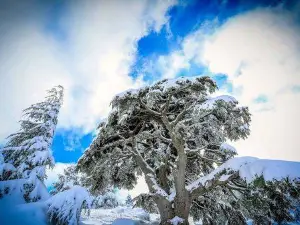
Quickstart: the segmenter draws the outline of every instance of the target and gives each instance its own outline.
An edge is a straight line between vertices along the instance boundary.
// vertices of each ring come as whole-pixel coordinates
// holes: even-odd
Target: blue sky
[[[169,17],[169,21],[168,25],[163,26],[159,32],[152,30],[145,36],[139,39],[137,43],[137,57],[130,71],[130,76],[136,78],[138,73],[143,70],[143,63],[153,60],[162,55],[168,55],[173,51],[180,48],[180,40],[201,26],[203,22],[216,19],[217,17],[221,24],[233,15],[249,10],[259,6],[269,6],[275,4],[280,1],[266,1],[262,3],[262,1],[250,1],[242,4],[237,1],[213,1],[209,0],[201,1],[193,1],[186,2],[183,1],[174,7],[170,7],[166,13]],[[64,129],[58,129],[53,142],[53,151],[56,162],[71,163],[76,162],[91,142],[93,137],[93,133],[78,135],[82,131],[76,131]],[[56,1],[51,7],[46,16],[45,31],[58,40],[61,45],[67,48],[68,44],[68,38],[66,33],[59,24],[59,18],[63,16],[67,6],[61,1]],[[200,74],[206,70],[204,66],[195,64],[192,68],[180,72],[175,76],[192,76]],[[218,74],[214,76],[220,87],[226,84],[227,79],[226,75]],[[144,81],[152,82],[162,76],[161,74],[144,74]]]
[[[180,48],[181,41],[187,36],[201,27],[205,22],[209,21],[218,20],[218,26],[222,26],[227,20],[239,14],[242,14],[257,8],[268,8],[280,6],[287,9],[294,4],[286,1],[273,0],[259,1],[239,1],[235,0],[223,1],[218,0],[214,1],[209,0],[199,1],[194,0],[192,1],[181,1],[176,5],[169,8],[166,13],[169,17],[168,23],[163,26],[160,31],[150,30],[148,34],[140,38],[137,42],[137,47],[136,58],[130,69],[129,75],[137,80],[138,75],[143,71],[143,80],[150,83],[163,76],[159,72],[156,74],[145,72],[144,64],[150,61],[156,61],[159,56],[166,56]],[[76,162],[91,142],[93,137],[93,132],[85,133],[79,130],[75,131],[72,129],[59,129],[56,133],[53,144],[54,156],[57,162],[61,162],[65,163]],[[46,15],[45,31],[57,39],[63,48],[68,48],[68,36],[59,23],[59,19],[64,16],[64,12],[67,8],[63,1],[57,1],[51,5],[49,12]],[[206,66],[199,64],[193,63],[190,68],[181,70],[174,76],[192,76],[208,72]],[[216,80],[219,87],[222,88],[226,86],[228,91],[232,93],[232,87],[228,81],[226,74],[213,74],[214,79]],[[253,99],[256,104],[268,102],[268,96],[262,94]],[[210,33],[211,31],[208,27],[207,32]]]
[[[59,123],[53,143],[53,154],[57,163],[75,163],[92,141],[98,123],[108,115],[110,101],[114,95],[127,89],[134,88],[149,84],[163,78],[172,78],[180,76],[192,76],[204,74],[212,76],[219,85],[219,94],[229,93],[237,98],[241,104],[249,106],[253,117],[252,133],[249,140],[235,144],[240,154],[269,158],[293,160],[300,160],[295,143],[299,119],[293,120],[300,110],[296,103],[300,98],[299,86],[300,34],[300,3],[295,0],[263,0],[257,1],[249,0],[133,1],[48,1],[29,0],[25,1],[2,1],[0,9],[0,64],[0,84],[1,104],[6,106],[0,113],[0,120],[3,125],[0,131],[0,140],[17,129],[21,111],[32,103],[40,100],[45,94],[45,90],[58,83],[64,85],[66,90],[64,104],[59,117]]]

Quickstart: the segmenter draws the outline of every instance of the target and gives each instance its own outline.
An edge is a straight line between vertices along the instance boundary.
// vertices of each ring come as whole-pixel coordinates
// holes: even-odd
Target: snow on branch
[[[85,205],[89,207],[91,202],[91,199],[86,189],[82,187],[78,186],[74,186],[74,187],[68,190],[59,193],[47,200],[48,209],[47,212],[49,218],[51,222],[55,224],[62,225],[76,225],[78,224],[82,207]]]
[[[205,176],[201,177],[187,186],[187,190],[191,192],[195,192],[195,190],[200,189],[205,186],[208,182],[215,180],[218,175],[222,174],[217,181],[224,182],[229,181],[229,180],[233,173],[229,174],[223,174],[221,173],[225,171],[233,171],[238,172],[239,177],[243,179],[248,183],[250,183],[258,177],[262,176],[265,181],[281,180],[287,177],[292,180],[300,180],[300,162],[294,162],[278,160],[274,160],[260,159],[253,157],[237,157],[229,160],[209,174]]]
[[[234,97],[227,95],[222,95],[220,96],[209,98],[202,104],[199,107],[202,109],[207,109],[205,110],[213,109],[214,107],[216,102],[219,101],[223,101],[227,103],[237,103],[237,101]]]
[[[232,146],[226,143],[222,143],[224,144],[221,144],[220,149],[224,151],[232,152],[233,153],[237,153],[236,149]]]
[[[300,162],[285,161],[281,160],[259,159],[254,158],[250,157],[239,157],[240,158],[235,158],[231,160],[230,167],[235,170],[238,170],[240,177],[244,179],[249,183],[253,181],[257,176],[263,176],[264,180],[267,181],[277,180],[281,180],[287,177],[292,180],[300,180]],[[248,162],[247,158],[250,160]]]
[[[152,185],[150,186],[152,190],[153,189],[156,195],[159,196],[163,197],[168,198],[168,194],[158,185],[155,179],[152,174],[146,174],[146,179],[147,179],[151,180]]]
[[[5,176],[5,173],[12,173],[16,172],[16,169],[12,164],[8,163],[1,163],[1,160],[0,163],[0,181],[1,179],[1,178]]]

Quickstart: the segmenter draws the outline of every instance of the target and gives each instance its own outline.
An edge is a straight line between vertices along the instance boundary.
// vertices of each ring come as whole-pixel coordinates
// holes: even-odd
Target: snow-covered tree
[[[20,122],[20,130],[16,133],[10,135],[6,144],[1,150],[3,154],[3,158],[4,163],[9,163],[16,169],[16,174],[15,179],[24,179],[28,181],[24,185],[25,192],[24,196],[27,201],[37,201],[40,197],[38,188],[42,185],[43,181],[46,176],[45,172],[46,166],[54,167],[54,160],[52,156],[52,152],[51,147],[54,134],[57,123],[57,119],[60,108],[62,104],[63,96],[63,86],[57,86],[48,91],[48,94],[44,101],[32,105],[28,108],[24,110],[23,118]]]
[[[253,219],[254,224],[269,224],[274,221],[279,224],[284,224],[290,222],[300,222],[299,214],[300,198],[300,182],[294,182],[287,178],[280,181],[276,180],[272,182],[265,181],[263,177],[258,177],[243,193],[243,198],[240,198],[240,204],[245,205],[245,210],[244,210],[248,217]]]
[[[114,208],[120,205],[121,205],[121,203],[118,198],[116,194],[112,191],[106,191],[103,195],[99,195],[94,197],[92,205],[93,208],[103,208],[107,209]]]
[[[16,178],[16,168],[10,163],[4,162],[4,158],[1,152],[0,153],[0,181],[11,180],[15,178]]]
[[[51,195],[55,195],[70,189],[75,186],[81,186],[89,190],[89,186],[85,186],[85,182],[84,184],[85,179],[76,169],[76,165],[71,165],[64,169],[64,170],[63,174],[59,174],[58,176],[58,180],[53,184],[53,190],[49,191]],[[121,203],[118,198],[116,193],[114,191],[113,192],[111,187],[107,188],[109,189],[103,190],[102,190],[101,194],[97,194],[91,195],[92,203],[91,207],[94,208],[114,208],[120,205],[121,205]]]
[[[50,192],[51,195],[54,195],[60,192],[70,189],[70,186],[66,184],[66,179],[64,175],[60,174],[58,174],[58,180],[54,183],[53,184],[53,188]]]
[[[143,209],[149,213],[159,213],[157,206],[153,198],[150,194],[144,194],[144,193],[139,195],[133,199],[133,207],[143,208]]]
[[[53,184],[53,189],[50,193],[53,195],[54,195],[59,192],[61,192],[69,189],[74,186],[78,185],[83,186],[81,180],[80,174],[76,171],[76,169],[75,165],[71,165],[64,169],[64,170],[63,174],[59,174],[58,176],[58,180]]]
[[[254,170],[249,169],[258,159],[249,157],[241,158],[234,158],[237,151],[225,141],[234,141],[246,138],[249,134],[250,114],[247,107],[241,107],[233,97],[229,96],[210,97],[217,89],[216,83],[210,78],[204,76],[195,78],[184,78],[172,80],[162,80],[153,85],[136,90],[131,90],[116,96],[112,102],[112,109],[106,122],[100,124],[99,134],[78,162],[78,168],[87,174],[94,189],[100,189],[109,185],[115,185],[119,187],[131,188],[136,184],[137,176],[143,173],[150,192],[149,196],[156,203],[161,219],[161,224],[171,224],[174,218],[180,218],[181,223],[188,224],[188,217],[195,202],[202,202],[209,212],[201,217],[210,216],[210,212],[220,205],[214,203],[213,199],[221,195],[211,195],[211,204],[205,200],[212,193],[217,192],[232,195],[233,191],[239,191],[238,184],[242,179],[249,181],[254,177],[253,171],[257,173],[263,173],[262,166],[256,166]],[[246,221],[238,206],[230,199],[224,198],[225,203],[230,212],[223,214],[225,219],[232,224],[241,224]],[[271,162],[265,165],[273,166]]]
[[[82,187],[78,186],[74,186],[74,187],[59,193],[55,195],[48,199],[46,203],[48,207],[47,214],[50,222],[54,225],[77,225],[79,221],[81,212],[83,208],[86,208],[90,206],[91,202],[90,196],[86,189]]]
[[[130,194],[128,194],[126,198],[125,204],[127,205],[125,206],[132,207],[133,205],[133,200]]]

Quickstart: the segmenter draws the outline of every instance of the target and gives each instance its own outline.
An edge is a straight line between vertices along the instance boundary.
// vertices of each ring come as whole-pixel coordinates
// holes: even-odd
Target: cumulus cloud
[[[200,57],[205,49],[203,44],[208,37],[215,31],[219,24],[219,21],[216,19],[212,21],[205,21],[198,30],[185,37],[180,44],[181,48],[177,50],[173,51],[168,55],[164,55],[158,56],[158,58],[153,61],[148,61],[145,65],[145,71],[151,74],[160,74],[162,78],[173,78],[177,76],[180,71],[185,70],[189,70],[195,63],[200,66],[203,65],[203,61]]]
[[[64,146],[64,150],[69,151],[75,151],[77,149],[82,147],[81,144],[80,140],[81,136],[79,134],[81,133],[77,131],[74,131],[70,133],[62,136],[64,136],[63,142]]]
[[[99,1],[95,2],[83,1],[66,2],[57,19],[52,21],[51,15],[51,3],[35,4],[31,1],[21,2],[14,1],[2,2],[0,27],[1,31],[0,50],[0,84],[1,104],[3,109],[0,113],[1,126],[0,133],[1,139],[18,128],[16,122],[20,118],[21,110],[45,96],[45,90],[50,88],[54,85],[61,84],[65,86],[65,99],[59,120],[59,127],[69,128],[73,126],[81,127],[86,131],[91,131],[96,125],[97,121],[107,114],[111,98],[116,94],[126,89],[140,86],[143,82],[141,78],[133,79],[129,76],[130,69],[134,62],[137,50],[137,41],[152,29],[159,31],[163,25],[168,22],[167,11],[176,1],[143,1]],[[51,30],[46,27],[49,23],[55,24]],[[58,37],[61,32],[63,37]]]
[[[1,103],[0,120],[1,121],[0,136],[1,140],[11,132],[17,130],[17,122],[20,118],[21,110],[29,106],[33,103],[42,99],[45,93],[45,90],[60,83],[64,85],[68,83],[69,73],[63,65],[59,63],[58,59],[60,54],[55,47],[53,40],[44,36],[41,30],[41,25],[34,18],[40,18],[39,7],[36,7],[37,11],[31,11],[29,5],[23,2],[12,1],[6,4],[5,1],[1,3],[0,12],[0,31],[1,29],[0,46],[1,49],[0,54],[0,89]]]
[[[300,155],[297,144],[297,135],[300,124],[300,121],[298,117],[300,105],[300,95],[296,93],[292,92],[293,87],[300,84],[299,68],[300,52],[298,47],[300,43],[299,37],[300,33],[299,27],[295,22],[293,15],[281,9],[258,9],[238,16],[231,19],[225,24],[212,36],[206,40],[203,53],[200,57],[213,73],[223,73],[227,74],[234,88],[240,88],[240,93],[234,93],[242,105],[249,105],[253,120],[251,127],[252,132],[249,138],[245,141],[240,141],[236,144],[242,155],[253,155],[265,158],[278,158],[290,160],[300,160]],[[259,103],[255,101],[260,96],[266,96],[267,101]]]
[[[281,8],[277,8],[257,9],[232,17],[224,24],[220,25],[218,20],[206,22],[196,31],[185,37],[181,44],[181,48],[166,56],[161,56],[157,61],[155,69],[159,71],[163,78],[175,77],[183,69],[187,70],[195,65],[206,68],[209,74],[226,74],[232,86],[232,93],[239,101],[243,105],[249,106],[252,115],[251,134],[249,138],[235,143],[241,155],[250,155],[259,157],[292,160],[300,160],[300,155],[297,144],[298,130],[300,126],[299,112],[300,106],[300,95],[299,91],[300,79],[300,53],[299,49],[300,43],[300,31],[296,15]],[[225,86],[218,92],[223,94],[228,92]]]
[[[224,73],[228,75],[234,86],[242,86],[243,90],[239,100],[246,103],[250,102],[258,95],[263,94],[272,97],[281,90],[295,85],[300,84],[299,67],[299,59],[300,55],[298,47],[300,43],[299,35],[300,33],[299,27],[294,23],[292,15],[282,10],[260,9],[236,17],[231,19],[223,26],[210,38],[206,41],[204,49],[203,59],[213,73]],[[255,92],[252,88],[255,87]]]

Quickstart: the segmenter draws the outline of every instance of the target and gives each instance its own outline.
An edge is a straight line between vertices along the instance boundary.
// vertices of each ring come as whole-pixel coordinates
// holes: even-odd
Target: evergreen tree
[[[133,206],[133,200],[130,194],[128,194],[125,202],[126,206],[131,207]]]
[[[51,225],[76,225],[80,223],[80,217],[82,209],[90,207],[90,196],[88,192],[85,188],[78,186],[74,186],[74,187],[59,193],[53,196],[46,201],[47,207],[48,205],[47,214]]]
[[[64,175],[58,174],[58,180],[54,183],[53,184],[53,188],[50,192],[51,195],[55,195],[60,192],[70,189],[70,187],[66,185],[66,179]]]
[[[114,208],[118,206],[119,206],[119,202],[115,193],[111,191],[107,192],[102,196],[102,203],[101,207],[106,208]]]
[[[14,166],[10,163],[8,163],[4,162],[4,158],[1,152],[0,153],[0,181],[11,180],[16,178],[16,170]]]
[[[153,196],[152,196],[149,194],[144,194],[144,193],[139,195],[133,199],[133,207],[137,207],[142,208],[148,212],[149,213],[155,213],[155,214],[159,213],[157,206],[154,200],[153,201]]]
[[[117,207],[117,206],[121,205],[121,201],[120,203],[116,193],[113,193],[115,192],[107,190],[104,194],[95,196],[93,196],[92,207],[97,209],[100,208],[108,209]]]
[[[50,191],[51,195],[54,195],[58,193],[69,189],[74,186],[78,185],[83,186],[81,180],[80,174],[76,171],[76,169],[75,165],[70,165],[72,166],[69,166],[65,169],[64,170],[63,174],[59,174],[58,176],[58,180],[53,184],[53,190]]]
[[[16,175],[17,175],[15,167],[12,164],[4,162],[4,158],[1,152],[0,153],[0,198],[14,190],[10,190],[11,188],[11,184],[8,184],[7,181],[10,180],[16,179]]]
[[[172,80],[162,80],[153,85],[136,90],[131,90],[116,96],[112,102],[112,109],[106,122],[100,124],[98,136],[80,159],[78,163],[78,169],[86,173],[93,190],[102,189],[108,186],[124,187],[130,189],[136,184],[137,177],[143,173],[150,192],[147,196],[155,202],[161,218],[161,224],[170,224],[173,218],[179,218],[183,224],[188,224],[188,218],[189,214],[195,215],[196,210],[192,210],[195,204],[205,208],[207,213],[200,215],[202,219],[210,218],[214,213],[223,217],[223,221],[232,224],[245,224],[245,218],[241,210],[243,206],[234,200],[236,192],[241,193],[247,186],[240,174],[244,175],[246,170],[257,159],[249,157],[234,158],[237,151],[225,141],[234,141],[245,138],[249,135],[250,114],[247,107],[241,107],[233,97],[229,96],[210,97],[217,89],[216,83],[208,77],[198,77],[193,79],[184,78]],[[256,173],[263,173],[258,169],[263,167],[256,167]],[[239,188],[240,182],[244,188]]]
[[[51,147],[54,134],[57,123],[57,119],[60,108],[62,104],[63,96],[63,86],[57,86],[48,91],[48,94],[44,101],[32,105],[28,108],[24,110],[23,117],[20,123],[20,130],[16,133],[13,134],[8,137],[8,141],[2,150],[5,163],[9,163],[13,165],[16,170],[16,178],[26,180],[24,184],[25,191],[24,196],[27,201],[37,201],[40,197],[39,188],[43,186],[43,182],[46,176],[45,172],[46,166],[53,167],[54,163]]]
[[[245,212],[249,218],[254,214],[253,218],[254,224],[269,224],[273,221],[280,225],[281,224],[285,224],[289,222],[300,222],[299,214],[300,196],[300,182],[294,182],[287,178],[281,181],[274,180],[273,182],[265,181],[263,177],[258,177],[248,188],[244,193],[243,198],[241,198],[241,204],[245,206]]]

